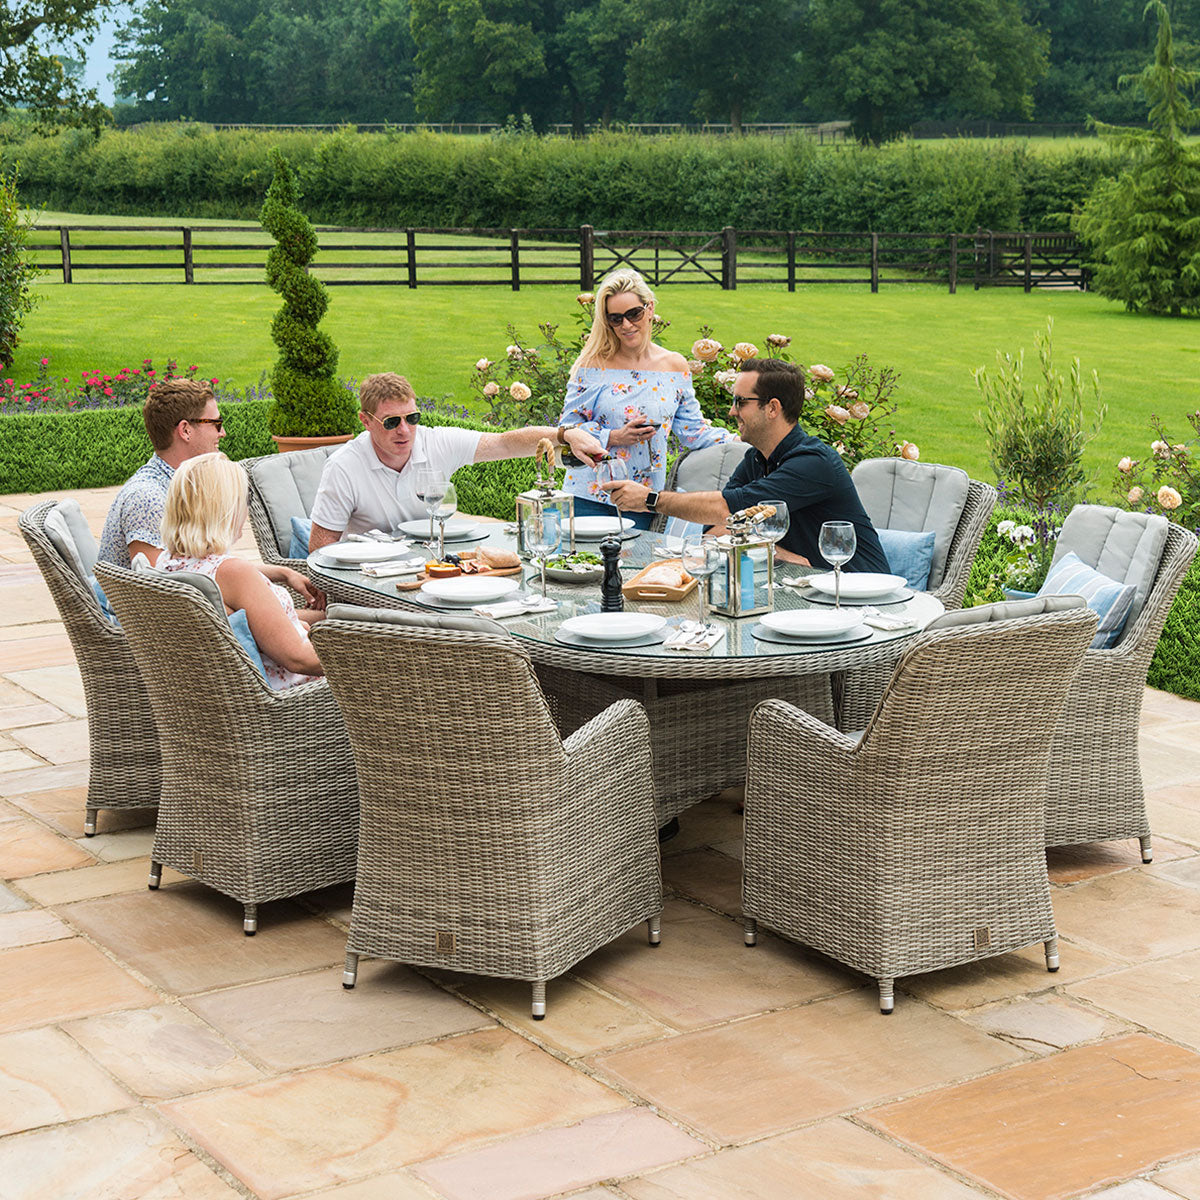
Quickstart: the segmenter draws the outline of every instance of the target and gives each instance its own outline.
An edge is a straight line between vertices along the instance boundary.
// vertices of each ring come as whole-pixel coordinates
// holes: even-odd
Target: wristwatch
[[[644,501],[647,511],[652,512],[656,512],[659,499],[660,493],[656,491],[651,491],[647,493]]]
[[[568,445],[565,426],[559,426],[557,429],[556,438],[558,445]]]

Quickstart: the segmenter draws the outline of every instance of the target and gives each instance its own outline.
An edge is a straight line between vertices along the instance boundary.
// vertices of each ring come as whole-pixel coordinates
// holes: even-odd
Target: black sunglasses
[[[223,417],[213,418],[202,418],[191,418],[187,419],[190,424],[210,424],[214,425],[217,432],[220,433],[223,431]]]
[[[399,427],[401,423],[406,423],[411,426],[419,425],[421,417],[420,412],[415,411],[411,413],[400,415],[394,415],[384,418],[379,418],[373,413],[368,414],[382,425],[385,430],[393,431]]]
[[[636,324],[642,317],[646,310],[647,305],[640,305],[619,313],[613,312],[606,312],[606,318],[609,324],[615,328],[620,327],[625,320],[632,324]]]

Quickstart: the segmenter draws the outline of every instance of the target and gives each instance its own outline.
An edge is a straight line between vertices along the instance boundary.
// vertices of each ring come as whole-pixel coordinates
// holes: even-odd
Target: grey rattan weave
[[[528,653],[512,639],[500,634],[410,628],[357,620],[326,620],[312,635],[347,724],[358,765],[362,813],[357,880],[344,983],[354,986],[359,955],[532,982],[534,1016],[544,1014],[546,982],[642,920],[650,922],[651,943],[655,943],[662,898],[646,714],[633,701],[618,701],[562,743],[538,685]]]
[[[1146,814],[1138,744],[1140,713],[1149,665],[1171,605],[1197,549],[1197,536],[1178,525],[1169,525],[1164,549],[1144,606],[1112,649],[1088,649],[1072,685],[1052,743],[1046,814],[1046,845],[1055,846],[1122,838],[1139,838],[1144,862],[1151,860],[1150,828]]]
[[[157,807],[162,780],[158,737],[149,698],[123,630],[105,617],[93,592],[67,564],[45,533],[44,522],[55,501],[36,503],[22,513],[17,524],[52,595],[72,645],[83,681],[89,729],[89,776],[85,818],[85,834],[95,834],[97,811]]]
[[[857,742],[790,705],[770,700],[759,706],[750,722],[746,800],[743,909],[751,945],[758,921],[878,980],[882,1011],[891,1011],[894,978],[980,959],[1043,941],[1050,970],[1057,969],[1057,946],[1043,849],[1044,789],[1051,736],[1072,676],[1096,629],[1096,614],[1080,609],[923,633],[911,642],[862,738]]]
[[[353,879],[357,836],[357,792],[353,755],[333,697],[324,679],[278,692],[268,687],[227,624],[197,591],[165,575],[132,572],[100,563],[96,572],[122,623],[143,676],[160,732],[163,767],[162,794],[152,858],[151,887],[155,887],[165,864],[243,903],[245,933],[256,932],[258,904]]]
[[[307,575],[307,563],[304,558],[294,559],[287,556],[291,538],[290,517],[309,516],[325,461],[341,446],[332,446],[261,456],[241,461],[249,476],[248,513],[252,531],[263,563],[290,567]]]

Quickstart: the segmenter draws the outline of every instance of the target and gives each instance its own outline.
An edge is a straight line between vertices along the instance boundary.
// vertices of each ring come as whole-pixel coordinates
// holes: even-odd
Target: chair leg
[[[894,1010],[894,977],[878,979],[880,1012],[889,1016]]]
[[[533,1020],[539,1021],[544,1019],[546,1011],[546,986],[545,981],[534,981],[532,985],[532,1001],[531,1010]]]
[[[254,936],[257,931],[257,904],[244,904],[244,911],[243,930],[247,937]]]
[[[161,884],[162,864],[155,861],[151,861],[148,882],[148,888],[152,890],[157,890]]]
[[[755,918],[743,918],[744,938],[745,945],[749,947],[757,946],[757,923]]]
[[[1058,972],[1060,965],[1058,947],[1058,937],[1054,936],[1046,941],[1044,945],[1045,956],[1047,971],[1051,973]]]
[[[661,913],[649,918],[647,923],[648,944],[655,948],[661,944],[661,934],[660,930],[661,920]]]
[[[1141,852],[1141,858],[1143,863],[1149,863],[1153,861],[1153,854],[1150,834],[1139,839]]]
[[[96,830],[96,820],[98,809],[90,807],[85,808],[84,836],[89,837],[95,836]]]
[[[345,960],[342,983],[343,988],[347,990],[353,989],[356,985],[357,977],[358,962],[359,956],[355,953],[347,951]]]

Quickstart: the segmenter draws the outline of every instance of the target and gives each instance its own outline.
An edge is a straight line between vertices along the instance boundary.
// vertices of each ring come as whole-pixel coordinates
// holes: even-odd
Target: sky
[[[108,78],[115,66],[110,57],[115,39],[116,26],[128,18],[132,6],[122,4],[116,6],[110,11],[90,46],[86,47],[85,78],[88,85],[97,88],[100,98],[104,103],[111,104],[114,98],[113,82]]]

